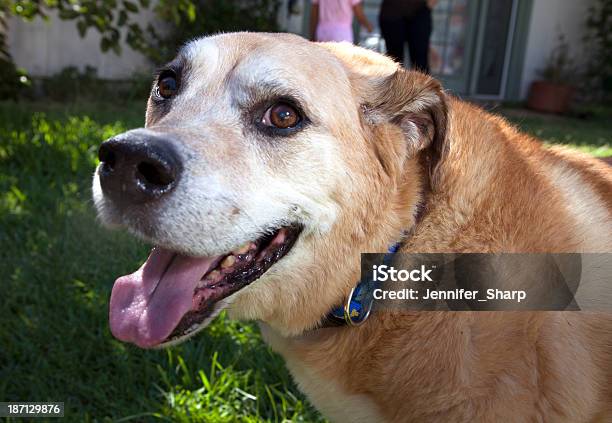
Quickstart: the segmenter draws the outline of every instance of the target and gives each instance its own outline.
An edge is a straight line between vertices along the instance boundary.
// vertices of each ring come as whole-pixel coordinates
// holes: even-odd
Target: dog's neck
[[[352,326],[363,324],[368,317],[373,303],[372,290],[374,286],[371,281],[366,278],[362,278],[361,280],[356,282],[355,286],[351,291],[348,297],[343,304],[338,304],[324,317],[319,325],[315,330],[327,327]],[[387,264],[392,261],[392,256],[400,250],[404,242],[410,238],[418,225],[424,217],[427,211],[427,200],[431,191],[429,184],[425,184],[420,199],[417,203],[414,210],[414,221],[410,228],[402,230],[397,239],[390,244],[386,253],[382,259],[383,263]]]

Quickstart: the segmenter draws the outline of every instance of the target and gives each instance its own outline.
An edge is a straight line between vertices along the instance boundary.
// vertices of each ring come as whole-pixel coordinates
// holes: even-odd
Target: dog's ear
[[[399,68],[389,76],[378,78],[370,83],[363,101],[362,107],[366,119],[371,125],[392,124],[398,126],[406,141],[407,153],[410,158],[419,155],[429,175],[431,187],[435,187],[439,172],[439,168],[447,153],[448,145],[446,141],[447,133],[447,106],[446,97],[439,82],[427,75],[417,72]]]

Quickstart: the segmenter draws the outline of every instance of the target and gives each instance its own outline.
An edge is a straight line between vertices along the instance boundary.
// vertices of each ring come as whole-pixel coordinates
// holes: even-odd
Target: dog
[[[568,150],[547,147],[495,116],[445,93],[433,77],[403,68],[383,55],[347,44],[313,43],[290,34],[230,33],[189,41],[173,61],[158,71],[147,106],[145,127],[125,132],[101,144],[93,185],[94,202],[103,225],[125,229],[155,246],[140,270],[116,280],[110,299],[110,328],[116,338],[149,349],[180,343],[200,331],[223,309],[233,318],[258,321],[265,341],[281,354],[301,390],[324,415],[335,421],[367,422],[378,421],[517,421],[594,422],[612,421],[612,314],[573,312],[375,312],[359,327],[325,325],[329,311],[345,301],[360,276],[360,252],[386,251],[389,245],[401,240],[400,252],[612,252],[612,173],[605,163]]]

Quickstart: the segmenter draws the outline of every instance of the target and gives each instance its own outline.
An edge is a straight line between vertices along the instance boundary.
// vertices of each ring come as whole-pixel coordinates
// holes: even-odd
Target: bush
[[[151,77],[140,73],[132,75],[129,80],[108,80],[100,79],[97,75],[97,70],[93,67],[87,65],[82,73],[77,67],[71,66],[65,68],[55,75],[41,80],[42,94],[49,99],[62,102],[70,101],[72,102],[84,100],[96,101],[102,99],[115,102],[124,103],[136,100],[144,100],[148,97],[151,85]]]
[[[0,58],[0,99],[8,99],[17,100],[22,95],[27,92],[30,86],[30,80],[24,70],[18,69],[12,61],[8,58]]]
[[[130,24],[127,39],[128,44],[145,54],[153,63],[163,63],[171,60],[185,42],[203,35],[233,31],[260,31],[273,32],[278,31],[277,17],[281,0],[182,0],[176,1],[160,0],[155,7],[158,22],[151,22],[144,30],[136,24]],[[94,67],[88,66],[82,71],[73,65],[50,77],[43,78],[37,94],[41,94],[52,100],[61,101],[97,100],[102,99],[121,102],[146,99],[150,91],[151,79],[149,75],[137,74],[128,80],[118,81],[100,80]],[[17,69],[8,54],[2,54],[7,46],[0,30],[0,98],[15,99],[23,95],[30,82],[25,73]],[[155,30],[159,26],[163,27],[162,31]]]
[[[612,38],[610,35],[612,32],[612,0],[598,0],[589,10],[589,16],[587,20],[587,34],[585,38],[589,50],[592,51],[590,64],[588,64],[587,77],[591,86],[595,92],[599,94],[600,99],[608,102],[612,102]]]
[[[70,66],[63,69],[57,74],[42,81],[42,87],[45,95],[54,100],[61,101],[74,100],[80,98],[92,96],[94,98],[102,94],[98,92],[100,89],[97,76],[97,70],[90,66],[86,66],[84,72],[80,72],[78,68],[74,66]]]
[[[8,14],[4,2],[0,1],[0,98],[3,98],[16,100],[20,91],[24,88],[24,83],[28,81],[25,74],[16,68],[9,51],[6,34],[8,29],[7,22]]]
[[[279,30],[277,19],[278,12],[280,5],[280,0],[214,0],[182,1],[176,2],[161,0],[156,7],[156,13],[159,19],[168,24],[167,32],[162,35],[155,32],[151,26],[149,29],[150,39],[144,53],[154,62],[161,63],[171,60],[176,54],[179,48],[187,41],[205,35],[223,32],[244,31],[252,31],[275,32]]]

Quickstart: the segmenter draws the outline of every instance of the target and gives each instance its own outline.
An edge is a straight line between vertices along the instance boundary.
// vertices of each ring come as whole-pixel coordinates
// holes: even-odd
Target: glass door
[[[433,75],[442,81],[445,87],[457,94],[467,94],[470,88],[473,51],[477,33],[479,6],[482,0],[439,0],[433,11],[433,30],[430,49],[430,66]]]
[[[430,47],[430,66],[433,75],[442,81],[445,87],[457,94],[466,94],[470,92],[471,73],[473,69],[473,53],[478,31],[480,5],[484,0],[439,0],[432,12],[433,24],[433,29]],[[363,4],[365,13],[375,27],[374,34],[366,34],[355,25],[355,39],[360,45],[384,53],[385,49],[384,41],[380,35],[380,30],[378,26],[378,15],[382,0],[363,0]],[[308,25],[310,1],[305,0],[304,34]],[[407,50],[405,55],[407,62],[409,55]]]
[[[485,0],[483,4],[477,44],[477,54],[475,58],[475,70],[472,80],[470,94],[474,96],[483,98],[500,99],[505,97],[508,74],[515,31],[517,20],[518,0]]]
[[[509,80],[520,78],[513,74],[513,66],[520,68],[523,60],[516,50],[525,45],[525,40],[517,39],[517,28],[529,21],[532,0],[439,0],[432,12],[433,30],[430,47],[430,65],[433,76],[441,80],[445,88],[456,94],[491,99],[504,99],[513,87],[507,87]],[[364,11],[376,28],[373,34],[367,34],[355,25],[356,40],[360,45],[385,53],[385,46],[378,27],[378,13],[380,9],[381,0],[363,0]],[[304,33],[307,33],[310,1],[304,0]],[[405,55],[407,62],[409,56],[407,50]]]

